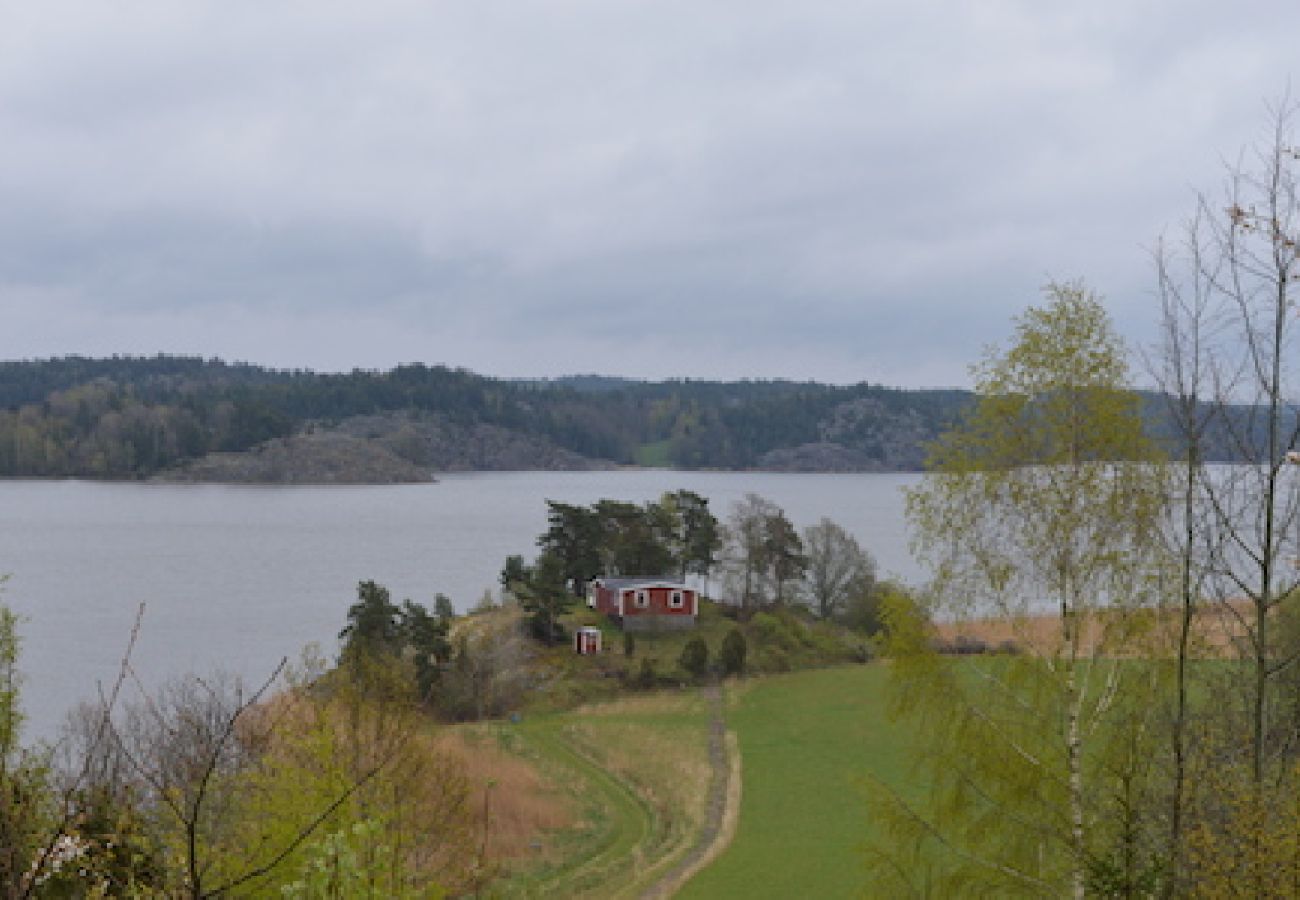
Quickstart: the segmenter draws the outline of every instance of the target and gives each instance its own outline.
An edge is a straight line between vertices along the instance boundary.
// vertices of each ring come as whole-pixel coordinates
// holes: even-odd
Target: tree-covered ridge
[[[904,391],[863,384],[848,387],[785,381],[718,382],[682,380],[648,383],[589,377],[554,381],[511,381],[488,378],[464,370],[414,364],[383,371],[356,370],[339,374],[276,370],[243,363],[159,355],[154,357],[66,358],[0,363],[0,474],[14,476],[147,477],[215,452],[243,452],[275,439],[341,426],[360,417],[398,415],[423,434],[424,448],[393,438],[385,448],[419,465],[447,466],[426,444],[461,440],[489,428],[499,444],[502,435],[526,436],[538,446],[618,465],[645,462],[691,468],[765,468],[791,470],[862,470],[918,468],[923,446],[955,418],[968,399],[961,391]],[[392,437],[393,427],[378,427],[372,437]],[[454,467],[492,467],[472,458]]]

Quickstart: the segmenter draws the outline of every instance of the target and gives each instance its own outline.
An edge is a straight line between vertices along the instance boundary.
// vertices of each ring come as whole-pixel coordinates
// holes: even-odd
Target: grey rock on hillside
[[[614,468],[613,464],[604,460],[594,460],[561,448],[543,437],[531,435],[484,423],[459,424],[440,414],[396,413],[349,418],[336,426],[338,431],[353,437],[372,441],[404,460],[434,471],[485,471],[544,470],[578,471]]]
[[[759,468],[770,471],[807,472],[860,472],[921,470],[925,463],[925,444],[938,436],[937,422],[929,421],[914,409],[891,409],[877,398],[857,398],[836,405],[818,425],[819,440],[796,446],[773,449],[762,455],[758,462]]]
[[[428,482],[433,480],[430,470],[403,458],[375,442],[336,432],[317,432],[268,441],[249,451],[236,453],[213,453],[157,476],[155,480],[178,482],[208,482],[262,484],[387,484]]]

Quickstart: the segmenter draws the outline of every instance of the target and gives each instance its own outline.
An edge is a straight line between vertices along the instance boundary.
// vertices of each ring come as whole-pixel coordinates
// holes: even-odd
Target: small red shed
[[[666,629],[692,629],[698,612],[698,592],[681,581],[661,578],[596,578],[591,583],[588,598],[588,605],[619,623],[625,631]]]
[[[576,629],[574,633],[574,652],[580,655],[592,655],[599,654],[602,649],[602,633],[597,627],[584,626]]]

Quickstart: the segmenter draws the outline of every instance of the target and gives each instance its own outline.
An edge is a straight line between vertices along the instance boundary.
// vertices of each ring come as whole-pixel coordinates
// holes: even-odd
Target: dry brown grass
[[[692,833],[703,820],[711,772],[707,752],[707,734],[682,729],[660,730],[651,725],[623,722],[607,723],[589,720],[572,725],[572,733],[582,747],[605,768],[636,788],[637,793],[678,833]]]
[[[726,688],[724,695],[725,707],[727,711],[733,711],[739,707],[743,699],[759,682],[751,678],[730,678],[725,681]]]
[[[657,885],[655,890],[645,895],[654,898],[671,897],[697,874],[713,862],[730,846],[738,827],[742,790],[742,764],[738,738],[734,732],[727,732],[726,737],[726,746],[729,770],[722,820],[717,835],[701,856],[693,864],[679,872],[673,877]]]
[[[1081,636],[1082,654],[1139,655],[1154,658],[1172,656],[1176,649],[1180,618],[1178,610],[1140,610],[1123,616],[1099,612],[1085,621]],[[976,618],[952,622],[939,622],[934,625],[935,637],[950,644],[964,639],[983,641],[991,650],[1007,644],[1037,653],[1050,654],[1062,648],[1062,621],[1056,613],[1024,616]],[[1228,658],[1241,654],[1247,635],[1241,619],[1252,614],[1244,600],[1229,604],[1209,603],[1197,610],[1192,623],[1191,644],[1193,655],[1199,658]],[[1116,647],[1126,648],[1117,654]]]
[[[669,716],[702,712],[703,701],[695,690],[676,694],[664,692],[640,696],[633,696],[583,705],[573,711],[574,719],[619,717],[624,716]]]
[[[503,750],[492,733],[480,726],[462,726],[441,731],[436,742],[439,752],[454,760],[468,782],[471,791],[470,806],[475,817],[481,843],[486,793],[488,816],[487,844],[489,861],[499,864],[536,856],[539,836],[547,832],[573,827],[577,815],[564,794],[545,778],[532,763],[520,756]]]
[[[566,740],[581,754],[631,789],[650,811],[649,829],[628,857],[593,896],[635,896],[661,876],[691,848],[704,825],[713,773],[709,757],[706,701],[695,691],[684,693],[663,693],[629,698],[580,710],[565,728]]]

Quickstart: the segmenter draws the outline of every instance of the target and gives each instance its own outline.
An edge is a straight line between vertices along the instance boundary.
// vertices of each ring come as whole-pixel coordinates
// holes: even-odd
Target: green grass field
[[[682,898],[764,898],[869,896],[862,848],[870,835],[871,823],[860,781],[868,771],[894,785],[906,784],[908,772],[908,744],[887,720],[885,709],[886,668],[870,665],[794,673],[742,685],[728,716],[728,726],[738,734],[743,762],[743,792],[739,826],[733,843],[721,857],[692,880],[678,896]]]

